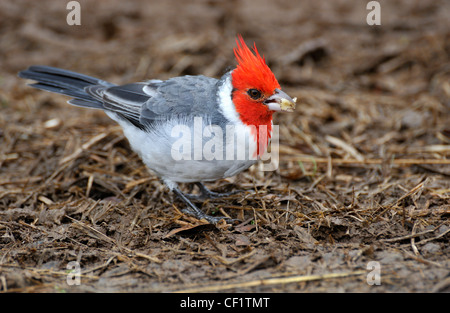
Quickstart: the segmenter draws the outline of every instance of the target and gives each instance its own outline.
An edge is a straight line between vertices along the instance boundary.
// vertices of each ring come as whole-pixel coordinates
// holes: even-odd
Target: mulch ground
[[[175,1],[81,1],[81,26],[67,26],[64,1],[0,1],[0,220],[0,292],[79,292],[102,291],[127,292],[165,292],[180,291],[203,292],[333,292],[450,292],[450,50],[449,1],[381,1],[381,26],[367,26],[364,1],[257,1],[194,1],[186,4]],[[277,171],[265,172],[256,167],[231,178],[207,184],[214,191],[246,190],[242,194],[197,203],[206,212],[231,216],[243,220],[232,227],[207,225],[182,213],[183,206],[132,152],[119,127],[102,112],[78,108],[65,104],[68,98],[32,89],[15,74],[33,64],[57,66],[101,78],[118,84],[156,78],[200,74],[219,77],[235,63],[232,50],[237,33],[241,33],[249,45],[255,41],[286,92],[300,101],[294,114],[278,114],[274,119],[280,130],[280,162]],[[78,262],[81,271],[80,284],[68,284],[69,267],[72,261]],[[379,285],[372,284],[374,269],[379,271]],[[182,185],[183,190],[190,191],[192,186]]]

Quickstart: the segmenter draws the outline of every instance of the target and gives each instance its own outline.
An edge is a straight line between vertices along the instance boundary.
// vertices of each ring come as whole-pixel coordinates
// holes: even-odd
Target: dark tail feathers
[[[71,96],[75,99],[69,101],[70,104],[86,107],[103,109],[103,103],[93,97],[84,91],[86,87],[94,85],[99,85],[107,87],[111,87],[115,85],[99,79],[85,75],[53,67],[45,66],[31,66],[27,69],[18,73],[19,77],[36,81],[38,82],[30,85],[31,86],[39,89]]]

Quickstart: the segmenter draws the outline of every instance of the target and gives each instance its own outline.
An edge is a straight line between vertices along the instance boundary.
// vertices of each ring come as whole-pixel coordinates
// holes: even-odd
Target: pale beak
[[[279,89],[275,89],[275,93],[264,101],[265,105],[266,104],[270,110],[274,111],[278,111],[293,112],[295,109],[296,102],[297,98],[292,98],[286,94],[286,93]]]

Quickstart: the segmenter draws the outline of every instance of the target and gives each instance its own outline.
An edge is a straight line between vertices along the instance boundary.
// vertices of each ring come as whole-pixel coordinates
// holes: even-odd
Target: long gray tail
[[[101,109],[103,109],[103,103],[86,92],[85,88],[90,86],[97,85],[108,87],[116,86],[115,85],[105,81],[96,78],[62,69],[46,66],[30,66],[29,68],[18,73],[18,77],[37,81],[37,83],[30,84],[30,86],[43,90],[44,90],[70,96],[76,99],[70,101],[69,103],[80,106]]]

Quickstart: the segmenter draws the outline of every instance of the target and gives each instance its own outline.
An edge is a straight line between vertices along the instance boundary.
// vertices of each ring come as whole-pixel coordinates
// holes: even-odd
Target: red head
[[[233,87],[232,98],[236,109],[242,122],[247,125],[254,125],[258,131],[260,125],[266,125],[270,136],[272,121],[272,115],[274,111],[287,111],[292,112],[295,106],[295,101],[286,94],[280,90],[280,85],[272,72],[266,63],[264,58],[258,53],[255,43],[253,49],[254,53],[249,49],[240,35],[238,35],[237,41],[237,47],[233,49],[238,64],[236,69],[232,71],[232,83]]]

